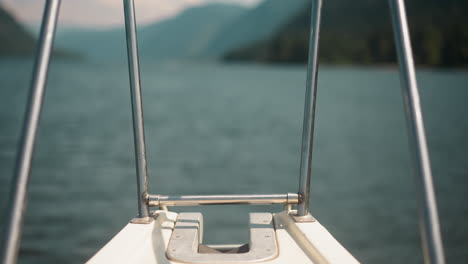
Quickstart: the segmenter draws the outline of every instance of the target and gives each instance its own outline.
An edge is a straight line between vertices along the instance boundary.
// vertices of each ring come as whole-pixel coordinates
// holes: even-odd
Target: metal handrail
[[[415,174],[421,230],[422,241],[425,263],[444,264],[445,260],[441,235],[434,188],[431,170],[428,147],[426,140],[422,111],[417,83],[412,51],[409,31],[405,9],[404,0],[389,0],[390,5],[395,39],[400,67],[400,72],[405,111],[410,142],[409,142],[415,167]]]
[[[177,206],[186,206],[209,205],[236,205],[240,204],[259,205],[284,204],[298,204],[300,201],[299,195],[295,193],[289,193],[285,194],[247,194],[241,195],[237,194],[231,195],[149,195],[148,205],[152,207]]]
[[[149,207],[146,201],[148,193],[146,150],[144,129],[143,112],[141,89],[139,63],[138,46],[136,24],[134,0],[123,0],[124,6],[124,10],[128,59],[129,76],[131,96],[132,114],[135,153],[138,205],[138,214],[137,218],[139,223],[146,223],[151,221],[149,214]]]
[[[317,86],[318,70],[318,61],[319,39],[322,0],[312,0],[310,33],[308,62],[304,111],[303,127],[301,151],[300,176],[299,183],[299,188],[298,192],[303,198],[297,209],[297,215],[301,217],[307,216],[309,213],[310,187],[312,160],[314,130]]]
[[[18,151],[16,158],[15,170],[13,178],[7,213],[6,222],[1,250],[1,262],[5,264],[16,263],[19,249],[24,212],[26,208],[27,192],[29,183],[30,173],[37,131],[38,129],[45,91],[50,60],[59,12],[61,0],[47,0],[45,4],[37,49],[37,55],[35,61],[26,109]]]

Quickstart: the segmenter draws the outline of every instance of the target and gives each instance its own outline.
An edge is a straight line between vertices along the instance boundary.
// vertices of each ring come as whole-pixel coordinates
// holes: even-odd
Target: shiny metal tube
[[[317,82],[318,72],[318,61],[319,39],[322,0],[312,0],[311,20],[311,24],[309,46],[309,51],[306,86],[304,112],[303,129],[301,151],[300,175],[299,186],[299,194],[301,197],[301,203],[298,205],[297,216],[306,216],[309,212],[310,184],[314,128],[316,103]]]
[[[299,194],[289,193],[287,194],[276,194],[254,195],[168,195],[149,195],[149,206],[153,207],[172,206],[187,206],[210,205],[228,205],[243,204],[258,205],[281,204],[299,204]]]
[[[135,153],[137,181],[138,205],[138,218],[144,219],[149,218],[149,208],[147,204],[148,187],[147,180],[147,166],[145,140],[144,129],[143,112],[140,77],[138,48],[136,27],[135,8],[133,0],[123,0],[124,6],[126,36],[128,59],[129,74],[131,97],[132,113]]]
[[[48,70],[51,55],[53,48],[53,44],[61,0],[47,0],[45,4],[40,33],[38,41],[37,54],[35,61],[23,127],[19,145],[19,150],[17,155],[14,176],[12,182],[9,207],[7,213],[6,222],[2,244],[2,249],[1,263],[5,264],[16,263],[20,243],[22,227],[27,198],[27,192],[36,136],[39,125],[40,118],[47,80]]]
[[[416,181],[422,240],[425,263],[440,264],[445,263],[444,253],[439,223],[436,200],[433,184],[429,155],[426,139],[419,93],[417,83],[406,14],[405,8],[403,0],[389,0],[394,30],[395,42],[397,48],[403,96],[404,102],[412,156],[414,160]]]

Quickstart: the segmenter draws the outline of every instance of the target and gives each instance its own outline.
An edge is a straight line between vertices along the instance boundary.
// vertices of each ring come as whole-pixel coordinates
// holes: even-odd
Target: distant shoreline
[[[155,63],[178,62],[182,61],[187,62],[194,62],[199,63],[201,62],[209,64],[217,64],[239,66],[255,66],[270,67],[299,68],[306,67],[307,64],[303,63],[280,63],[248,61],[222,60],[187,59],[183,60],[179,59],[167,60],[162,61],[154,60]],[[325,62],[318,64],[322,67],[345,68],[350,68],[392,70],[398,70],[398,64],[363,64],[341,63],[329,63]],[[90,58],[76,54],[70,54],[52,54],[52,60],[55,61],[74,62],[78,63],[89,62],[95,62]],[[458,67],[451,67],[443,66],[445,67],[424,65],[416,65],[417,70],[453,71],[468,72],[468,66]],[[22,55],[0,55],[0,61],[17,60],[33,60],[36,55],[30,54],[24,54]],[[142,58],[141,58],[143,62],[149,62]],[[113,61],[109,61],[109,64],[113,64]],[[105,65],[105,61],[101,61]],[[122,65],[126,67],[126,63]]]
[[[320,66],[331,67],[341,67],[368,68],[391,69],[398,69],[398,64],[394,63],[395,64],[382,64],[378,63],[374,64],[364,64],[342,63],[328,63],[326,62],[322,63],[318,62]],[[258,65],[269,66],[292,67],[299,67],[303,66],[305,67],[308,63],[296,63],[292,62],[286,63],[261,62],[249,61],[223,60],[222,62],[223,64],[242,65]],[[468,71],[468,65],[460,67],[453,66],[439,66],[421,65],[415,64],[416,69],[432,70],[447,71],[464,71],[462,72]]]

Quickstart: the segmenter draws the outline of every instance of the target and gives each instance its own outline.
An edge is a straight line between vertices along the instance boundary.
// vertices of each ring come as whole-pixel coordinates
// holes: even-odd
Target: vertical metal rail
[[[318,69],[318,58],[319,40],[320,22],[321,16],[322,0],[312,0],[311,18],[308,62],[306,88],[304,112],[303,129],[301,151],[300,176],[299,189],[301,200],[298,206],[297,216],[305,216],[309,214],[310,181],[314,130],[317,85]]]
[[[137,181],[138,203],[138,218],[132,222],[147,223],[150,221],[149,216],[149,207],[147,203],[148,199],[147,168],[144,128],[143,113],[141,90],[139,63],[138,47],[136,27],[135,9],[134,0],[123,0],[124,8],[126,36],[128,59],[129,75],[131,95],[132,114],[134,138]]]
[[[28,186],[36,136],[39,124],[41,112],[47,79],[48,70],[53,44],[56,26],[59,13],[60,0],[46,0],[41,27],[40,35],[38,41],[37,51],[27,105],[19,146],[19,150],[16,159],[14,176],[12,184],[7,217],[2,244],[2,250],[1,263],[6,264],[16,263],[21,237],[21,232],[26,204]]]
[[[395,42],[397,48],[404,102],[410,143],[412,154],[415,164],[416,187],[417,189],[422,241],[425,263],[440,264],[445,263],[442,240],[440,230],[436,201],[430,164],[429,154],[426,139],[421,106],[420,101],[411,46],[408,26],[405,8],[403,0],[389,0],[394,30]]]

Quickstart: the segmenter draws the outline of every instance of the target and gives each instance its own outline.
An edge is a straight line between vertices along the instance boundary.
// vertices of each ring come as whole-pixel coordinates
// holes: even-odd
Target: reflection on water
[[[151,192],[167,194],[262,193],[294,192],[298,184],[299,153],[305,74],[303,67],[278,67],[179,63],[143,64],[143,87]],[[52,66],[35,158],[20,258],[22,263],[81,263],[90,257],[136,214],[136,192],[128,80],[125,65],[70,64],[56,61]],[[351,68],[324,67],[320,71],[318,96],[316,142],[314,148],[311,210],[316,218],[363,263],[421,263],[416,206],[398,78],[395,69]],[[468,121],[466,117],[467,72],[445,72],[424,70],[419,73],[419,78],[448,263],[468,262],[468,208],[462,200],[468,180],[468,165],[465,158],[468,147]],[[31,67],[31,62],[9,60],[0,62],[0,201],[2,212],[5,208]],[[209,243],[246,243],[247,212],[252,211],[278,211],[281,207],[214,206],[201,208],[205,215],[205,240]],[[192,211],[201,209],[191,207],[182,209]]]

